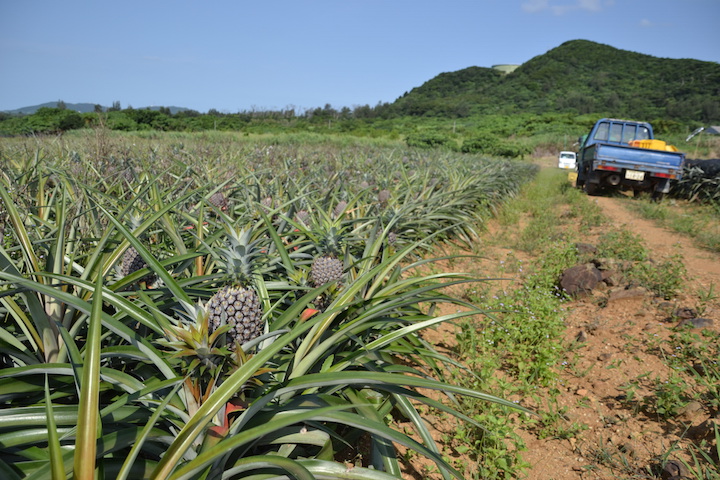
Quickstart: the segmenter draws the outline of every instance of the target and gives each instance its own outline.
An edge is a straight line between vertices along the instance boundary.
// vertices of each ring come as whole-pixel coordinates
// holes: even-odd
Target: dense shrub
[[[516,142],[508,140],[504,140],[491,134],[484,133],[473,137],[463,142],[460,150],[465,153],[475,153],[510,158],[521,158],[530,153],[529,148]]]
[[[452,139],[445,135],[433,132],[425,132],[421,133],[417,133],[406,136],[406,144],[411,147],[424,148],[447,147],[452,145]]]

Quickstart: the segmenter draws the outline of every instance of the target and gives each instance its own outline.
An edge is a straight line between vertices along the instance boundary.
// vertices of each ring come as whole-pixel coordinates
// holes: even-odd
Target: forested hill
[[[480,114],[528,112],[532,113],[569,112],[581,114],[592,113],[641,118],[656,118],[713,123],[720,121],[720,64],[690,59],[668,59],[632,52],[585,40],[572,40],[528,61],[511,73],[505,74],[490,68],[476,67],[441,74],[402,96],[389,106],[394,115],[435,116],[448,116],[461,117]]]

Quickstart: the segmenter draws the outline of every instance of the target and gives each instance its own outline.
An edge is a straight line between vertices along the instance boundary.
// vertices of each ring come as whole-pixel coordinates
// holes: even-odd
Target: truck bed
[[[684,160],[684,153],[678,152],[654,150],[623,145],[596,143],[587,147],[586,155],[593,159],[594,168],[601,168],[606,165],[626,170],[634,170],[647,172],[651,174],[671,174],[673,179],[680,179]]]

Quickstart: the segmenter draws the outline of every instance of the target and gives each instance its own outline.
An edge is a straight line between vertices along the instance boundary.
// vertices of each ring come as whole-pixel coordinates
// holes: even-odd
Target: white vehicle
[[[571,151],[560,151],[558,159],[558,167],[564,169],[576,169],[576,153]]]

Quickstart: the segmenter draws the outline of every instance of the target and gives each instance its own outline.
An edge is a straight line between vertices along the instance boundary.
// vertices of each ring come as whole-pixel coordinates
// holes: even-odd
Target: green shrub
[[[417,133],[406,136],[406,144],[411,147],[424,148],[429,148],[446,147],[451,146],[452,142],[451,138],[445,135],[433,132],[425,132],[421,133]]]
[[[504,140],[494,135],[486,133],[475,136],[464,141],[461,147],[461,151],[465,153],[476,153],[511,158],[521,158],[530,153],[531,149],[526,146],[513,141]]]

